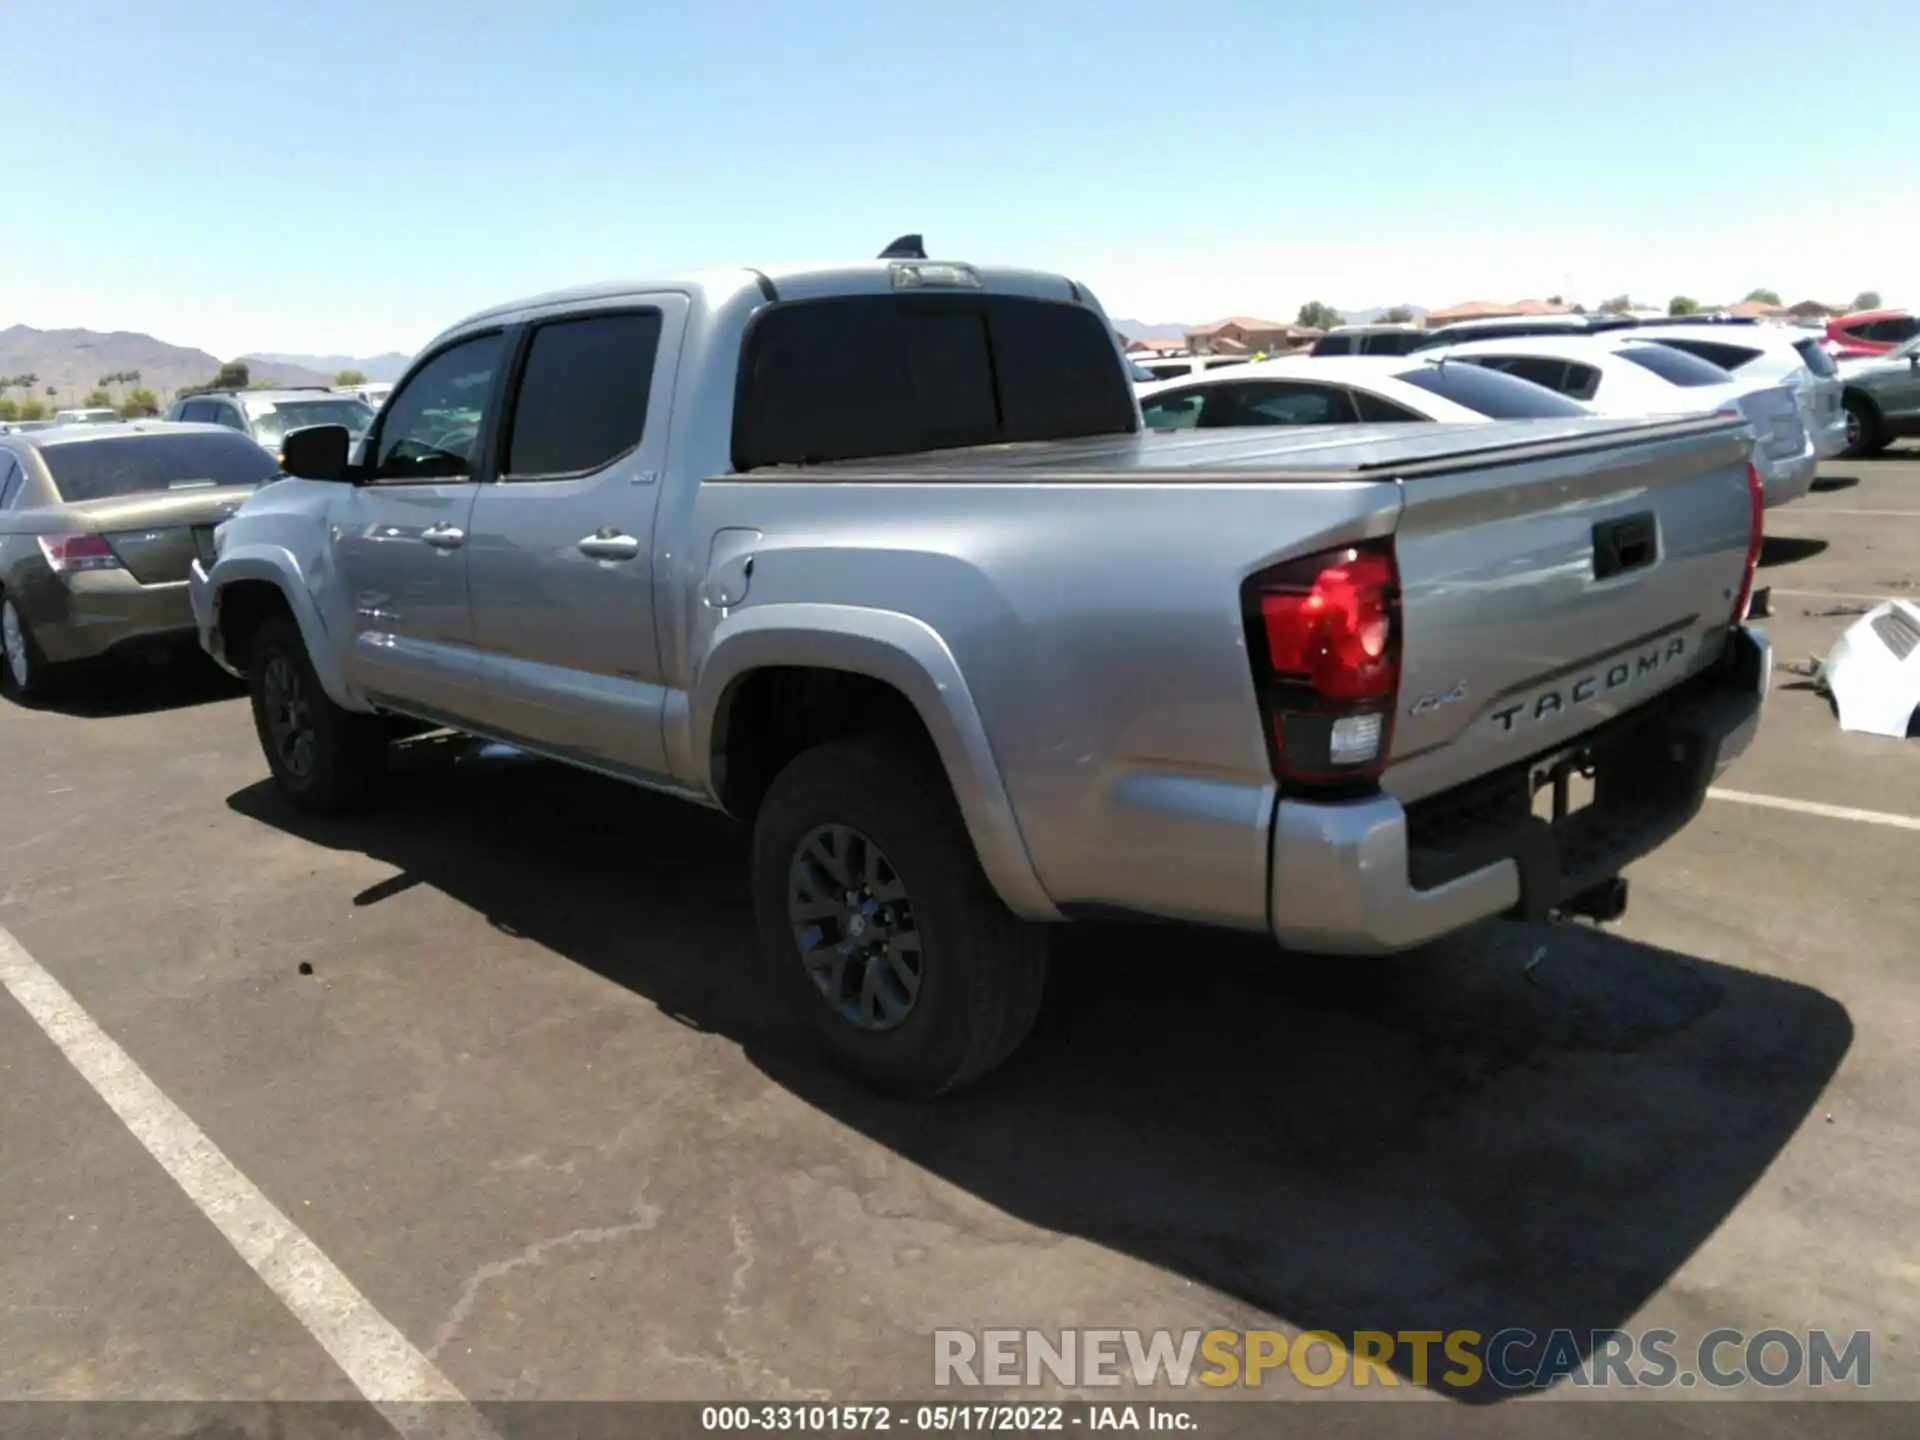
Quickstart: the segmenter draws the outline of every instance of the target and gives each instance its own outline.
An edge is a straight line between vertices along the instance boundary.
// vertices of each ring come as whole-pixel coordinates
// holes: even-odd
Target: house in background
[[[1469,301],[1429,312],[1419,323],[1430,329],[1457,322],[1484,319],[1525,318],[1573,313],[1571,306],[1550,301],[1525,299],[1513,302]]]
[[[1196,354],[1230,355],[1264,353],[1272,355],[1285,354],[1310,344],[1324,332],[1311,327],[1235,315],[1188,332],[1186,345]]]

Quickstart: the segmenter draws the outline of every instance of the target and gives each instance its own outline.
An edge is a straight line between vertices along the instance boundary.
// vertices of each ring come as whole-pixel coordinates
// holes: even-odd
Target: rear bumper
[[[142,585],[123,571],[107,570],[61,577],[45,571],[21,588],[21,610],[48,662],[58,664],[88,660],[146,644],[169,644],[188,640],[194,632],[194,620],[185,582]]]
[[[1272,832],[1270,926],[1281,944],[1300,950],[1357,955],[1384,954],[1411,949],[1490,916],[1541,916],[1664,843],[1698,812],[1710,782],[1752,744],[1771,677],[1771,646],[1759,630],[1743,626],[1730,637],[1728,654],[1712,670],[1583,739],[1595,759],[1596,802],[1557,826],[1532,817],[1529,761],[1408,807],[1388,795],[1337,805],[1280,800]]]
[[[1837,458],[1847,447],[1847,427],[1844,409],[1836,406],[1833,416],[1813,428],[1811,432],[1816,457],[1821,460]]]
[[[1819,456],[1817,445],[1810,439],[1802,454],[1793,458],[1767,461],[1761,466],[1765,508],[1773,508],[1804,497],[1810,490],[1817,475]]]

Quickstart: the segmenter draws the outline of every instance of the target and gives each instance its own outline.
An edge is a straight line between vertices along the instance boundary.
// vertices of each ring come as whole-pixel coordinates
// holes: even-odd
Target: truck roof
[[[690,271],[647,279],[605,280],[533,295],[476,311],[442,332],[432,344],[484,322],[508,320],[531,310],[611,300],[652,292],[679,292],[716,309],[748,292],[758,291],[766,300],[797,299],[831,295],[892,292],[895,271],[905,266],[928,269],[961,266],[978,276],[984,291],[1066,301],[1086,299],[1084,288],[1063,275],[1020,268],[982,265],[956,260],[880,260],[823,264],[795,264],[760,268],[730,267]]]

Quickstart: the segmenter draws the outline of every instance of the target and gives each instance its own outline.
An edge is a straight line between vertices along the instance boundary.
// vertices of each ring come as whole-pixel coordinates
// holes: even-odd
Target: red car
[[[1826,329],[1826,348],[1836,357],[1868,356],[1887,353],[1920,333],[1920,318],[1908,311],[1883,309],[1855,313],[1831,320]]]

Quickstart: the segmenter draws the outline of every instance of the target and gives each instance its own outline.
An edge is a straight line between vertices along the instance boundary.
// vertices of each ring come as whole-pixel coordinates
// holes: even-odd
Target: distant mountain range
[[[0,330],[0,379],[35,374],[33,397],[64,407],[76,405],[107,376],[136,371],[140,379],[108,386],[118,399],[135,385],[153,390],[163,403],[170,401],[179,388],[207,383],[215,377],[222,363],[218,357],[196,348],[173,345],[139,332],[96,332],[84,329],[39,330],[21,324]],[[288,385],[331,385],[333,373],[263,358],[248,361],[252,380]],[[24,388],[10,386],[8,393],[16,399],[30,398]]]
[[[1152,323],[1128,319],[1117,319],[1112,321],[1113,328],[1129,341],[1140,340],[1182,340],[1193,327],[1185,323],[1172,322]]]
[[[399,379],[412,359],[410,355],[394,352],[360,358],[344,355],[322,355],[264,352],[240,357],[252,366],[256,361],[269,367],[292,366],[331,377],[347,370],[359,371],[369,382],[393,382]]]

